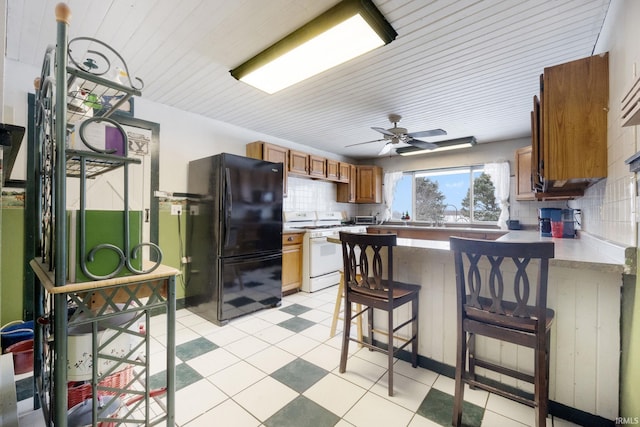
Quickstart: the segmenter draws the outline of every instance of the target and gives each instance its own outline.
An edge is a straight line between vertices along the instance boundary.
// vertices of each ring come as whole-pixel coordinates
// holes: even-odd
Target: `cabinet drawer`
[[[303,237],[304,233],[284,233],[282,236],[282,242],[283,246],[289,245],[300,244],[303,242]]]

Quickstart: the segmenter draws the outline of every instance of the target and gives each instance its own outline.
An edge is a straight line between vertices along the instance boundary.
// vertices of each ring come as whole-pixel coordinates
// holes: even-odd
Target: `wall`
[[[439,153],[411,156],[398,156],[375,159],[375,163],[383,167],[385,171],[408,171],[477,165],[499,161],[508,161],[510,165],[510,202],[509,210],[511,219],[518,219],[522,224],[537,226],[538,220],[538,208],[545,207],[566,207],[567,202],[563,201],[546,202],[539,202],[525,201],[519,202],[515,200],[515,151],[520,148],[531,144],[530,137],[505,141],[495,142],[489,144],[478,144],[474,147]]]
[[[590,231],[607,239],[630,246],[638,246],[638,219],[637,215],[640,199],[638,199],[637,176],[631,173],[624,161],[640,149],[640,140],[638,134],[638,126],[621,127],[620,102],[633,83],[640,75],[640,48],[638,44],[640,37],[640,28],[637,24],[637,19],[640,15],[640,2],[632,0],[612,0],[603,29],[595,53],[609,51],[610,85],[610,99],[608,121],[608,147],[609,175],[607,180],[599,183],[587,192],[586,196],[575,204],[583,209],[583,216]],[[623,288],[621,336],[622,340],[620,401],[620,415],[624,417],[640,417],[640,323],[640,298],[638,298],[638,274],[634,277],[625,278]]]

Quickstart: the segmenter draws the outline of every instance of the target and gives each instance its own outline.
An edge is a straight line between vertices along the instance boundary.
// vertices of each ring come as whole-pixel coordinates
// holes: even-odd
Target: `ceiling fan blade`
[[[386,129],[378,127],[372,127],[371,129],[375,130],[385,135],[391,136],[395,136],[395,134]]]
[[[352,144],[345,146],[345,148],[348,147],[356,146],[366,144],[383,141],[387,140],[385,139],[377,139],[379,140],[375,140],[358,143]]]
[[[413,138],[415,137],[419,138],[421,137],[425,137],[438,136],[445,135],[448,133],[442,129],[431,129],[433,130],[429,130],[418,132],[409,133],[406,135]]]
[[[378,156],[380,156],[388,154],[391,150],[393,144],[391,142],[387,142],[389,143],[386,143],[378,154]]]
[[[418,140],[413,138],[404,142],[408,143],[413,146],[423,149],[431,150],[439,147],[437,144],[425,141]]]

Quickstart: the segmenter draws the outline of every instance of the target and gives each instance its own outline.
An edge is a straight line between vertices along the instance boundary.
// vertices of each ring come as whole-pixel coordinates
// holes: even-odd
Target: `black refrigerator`
[[[230,154],[223,153],[211,157],[190,161],[188,171],[188,210],[186,243],[187,249],[187,263],[185,286],[185,305],[193,312],[219,325],[227,323],[230,319],[265,308],[279,306],[281,302],[282,288],[282,224],[283,164],[264,161]]]

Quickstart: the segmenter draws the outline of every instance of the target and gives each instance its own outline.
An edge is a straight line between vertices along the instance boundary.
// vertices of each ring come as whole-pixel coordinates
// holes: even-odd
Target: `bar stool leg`
[[[330,332],[330,337],[335,336],[337,327],[337,321],[344,318],[340,316],[340,310],[343,298],[344,298],[344,274],[341,270],[340,275],[340,280],[338,288],[331,327]],[[362,342],[363,338],[362,325],[362,316],[357,316],[356,323],[358,340]],[[356,312],[362,311],[360,303],[355,305]]]

